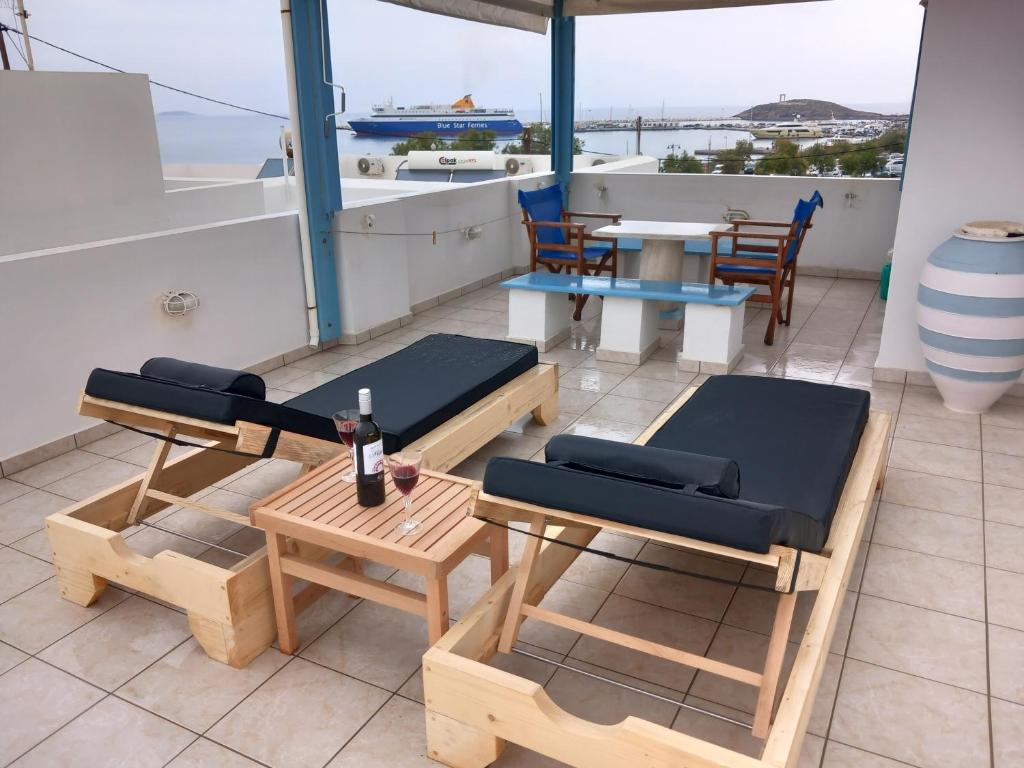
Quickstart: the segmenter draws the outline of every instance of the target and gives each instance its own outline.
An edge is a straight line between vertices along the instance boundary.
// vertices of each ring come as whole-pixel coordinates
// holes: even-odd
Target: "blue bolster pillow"
[[[740,482],[738,464],[733,460],[705,455],[572,435],[558,435],[546,445],[545,454],[547,463],[668,488],[692,488],[705,494],[733,499],[739,498]]]
[[[168,358],[160,357],[150,359],[141,367],[140,372],[142,376],[160,379],[188,386],[265,400],[266,392],[265,384],[261,377],[247,372],[211,366]]]

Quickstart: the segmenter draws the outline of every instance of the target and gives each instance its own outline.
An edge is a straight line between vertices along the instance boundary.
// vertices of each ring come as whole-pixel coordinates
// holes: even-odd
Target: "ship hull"
[[[392,137],[407,137],[425,133],[435,134],[441,136],[456,136],[470,130],[494,132],[497,136],[515,136],[522,133],[523,127],[519,120],[514,118],[484,119],[477,117],[465,118],[431,118],[392,120],[371,118],[355,119],[349,121],[349,125],[357,135]]]
[[[749,132],[756,138],[761,139],[780,139],[819,138],[823,137],[823,132],[819,129],[802,129],[798,130],[790,129],[753,129]]]

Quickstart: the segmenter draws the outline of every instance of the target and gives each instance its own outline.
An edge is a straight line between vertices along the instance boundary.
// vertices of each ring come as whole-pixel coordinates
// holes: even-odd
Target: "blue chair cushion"
[[[556,184],[534,191],[519,190],[517,195],[520,206],[525,210],[531,221],[536,222],[561,222],[563,209],[562,194],[560,186]],[[552,227],[538,227],[536,231],[537,242],[551,244],[565,244],[564,229]]]
[[[624,251],[635,252],[642,252],[643,242],[640,238],[618,238],[618,248],[620,252]]]
[[[610,244],[604,243],[585,247],[583,254],[585,261],[598,261],[605,256],[610,249]],[[553,260],[575,261],[576,257],[574,253],[563,251],[558,251],[539,249],[539,255],[541,258]]]
[[[717,268],[717,273],[733,273],[756,274],[765,274],[770,275],[775,273],[775,269],[771,267],[759,267],[744,265],[734,265],[720,264]]]

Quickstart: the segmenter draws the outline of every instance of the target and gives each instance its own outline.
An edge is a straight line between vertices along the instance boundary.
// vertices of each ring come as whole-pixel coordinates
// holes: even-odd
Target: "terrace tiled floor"
[[[761,345],[765,315],[751,312],[741,369],[747,373],[841,383],[871,389],[875,406],[898,414],[888,474],[846,602],[802,755],[801,768],[962,768],[1024,766],[1024,402],[1007,398],[981,419],[945,411],[934,388],[871,383],[884,306],[875,297],[877,283],[802,277],[793,327],[780,330],[774,348]],[[427,642],[420,620],[333,593],[301,617],[305,645],[295,658],[270,650],[241,672],[208,660],[192,640],[181,612],[111,586],[96,606],[84,609],[58,598],[41,521],[46,515],[136,472],[148,457],[148,439],[123,431],[0,481],[0,765],[254,766],[359,768],[427,766],[419,662]],[[723,561],[689,556],[685,565],[733,578],[738,586],[691,580],[583,555],[551,592],[545,603],[612,628],[641,629],[654,639],[739,664],[759,664],[765,650],[773,597],[749,588],[760,574]],[[676,370],[673,339],[642,367],[595,362],[599,303],[594,301],[570,341],[545,357],[561,363],[562,415],[553,426],[519,423],[456,470],[477,478],[490,455],[537,456],[547,439],[559,430],[630,441],[685,387],[702,379]],[[522,640],[538,655],[624,680],[674,700],[748,718],[753,708],[751,690],[553,628],[538,628],[526,623]],[[504,292],[493,285],[426,311],[410,325],[363,346],[326,351],[268,373],[274,399],[285,399],[437,330],[501,338],[506,320]],[[545,684],[553,699],[571,711],[610,724],[630,713],[754,754],[759,745],[741,728],[522,657],[507,657],[495,663]],[[295,476],[295,466],[264,461],[206,491],[212,501],[239,509]],[[260,533],[179,509],[160,514],[161,526],[248,552],[262,544]],[[473,555],[452,577],[453,614],[457,617],[484,592],[487,581],[486,561]],[[140,527],[129,539],[143,554],[171,548],[221,563],[225,554],[168,533]],[[679,562],[680,553],[639,540],[602,533],[599,546],[648,560]],[[500,766],[550,766],[554,763],[510,746]],[[524,543],[514,535],[513,558]]]

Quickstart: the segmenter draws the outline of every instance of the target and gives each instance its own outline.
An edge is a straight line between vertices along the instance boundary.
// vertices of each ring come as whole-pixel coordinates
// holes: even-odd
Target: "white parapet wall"
[[[535,174],[468,185],[446,185],[440,189],[378,202],[366,201],[345,209],[335,217],[335,241],[339,272],[343,332],[348,342],[363,337],[370,331],[397,322],[422,307],[528,263],[528,246],[515,195],[519,188],[534,189],[552,183],[552,174]]]
[[[618,170],[616,163],[609,172],[602,166],[573,174],[570,189],[570,206],[577,210],[621,213],[626,218],[647,220],[723,222],[728,210],[743,211],[752,219],[791,221],[796,201],[820,189],[826,206],[816,213],[801,252],[800,263],[805,269],[848,276],[877,278],[888,251],[892,248],[900,202],[899,183],[895,179],[818,178],[771,176],[638,173]]]
[[[917,331],[916,292],[921,270],[929,254],[962,224],[977,219],[1024,220],[1024,105],[1021,77],[1024,72],[1024,47],[1019,36],[1024,26],[1024,4],[1018,0],[977,0],[968,4],[951,0],[931,0],[927,9],[905,174],[903,198],[896,235],[889,297],[875,375],[899,381],[905,373],[926,370]]]
[[[0,383],[0,461],[68,436],[96,423],[76,415],[76,401],[93,367],[135,371],[148,357],[170,356],[230,367],[249,367],[305,345],[306,329],[297,214],[284,213],[0,257],[0,357],[3,361]],[[162,294],[171,290],[192,290],[200,299],[200,308],[182,317],[171,317],[162,310]]]
[[[514,270],[522,270],[529,262],[528,242],[517,198],[519,189],[534,190],[555,182],[551,172],[537,172],[472,184],[377,181],[378,192],[392,187],[395,196],[377,201],[368,197],[353,203],[346,190],[372,192],[369,181],[345,178],[342,182],[346,209],[335,216],[335,241],[341,297],[343,334],[348,342],[364,338],[367,333],[398,322],[426,306]],[[640,156],[613,160],[597,166],[605,177],[640,170],[643,178],[650,179],[658,161]],[[577,157],[577,173],[591,173],[595,157]]]
[[[4,154],[0,201],[0,255],[10,254],[265,214],[266,210],[259,181],[222,179],[217,184],[199,183],[190,188],[177,181],[168,185],[164,179],[147,75],[137,74],[31,71],[1,71],[0,76],[0,103],[7,105],[0,119],[0,144],[9,150]]]

